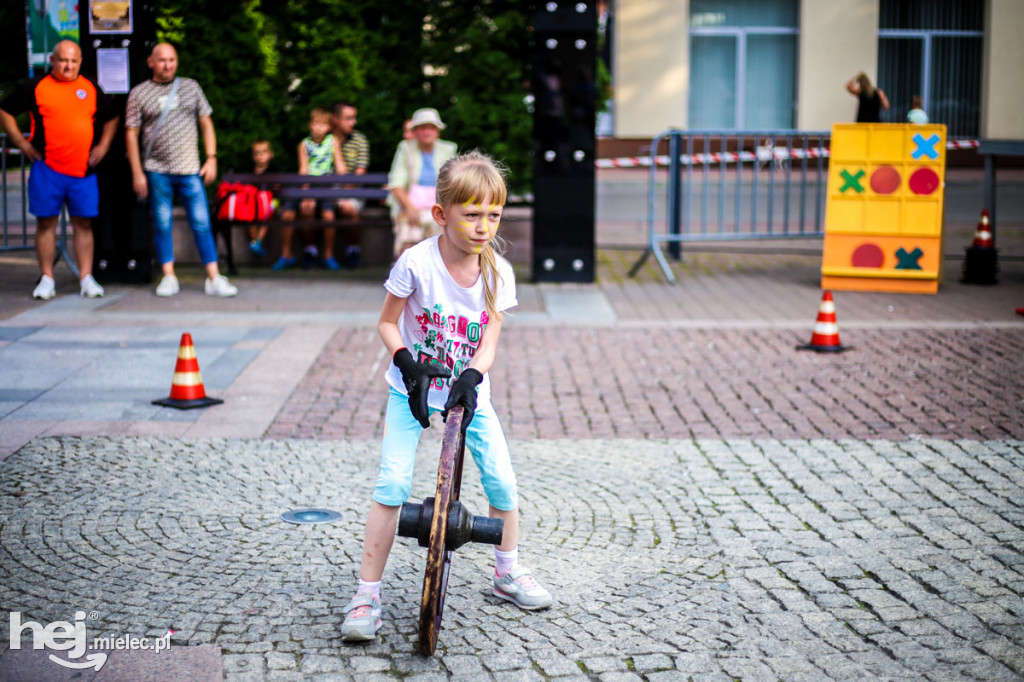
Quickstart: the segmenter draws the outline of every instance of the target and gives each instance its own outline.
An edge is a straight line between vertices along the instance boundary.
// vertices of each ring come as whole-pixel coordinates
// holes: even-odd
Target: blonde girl
[[[504,520],[503,542],[494,548],[496,564],[493,580],[493,594],[530,611],[550,607],[553,598],[518,561],[519,516],[516,480],[502,428],[490,402],[490,384],[487,373],[495,357],[505,311],[517,304],[514,275],[510,264],[493,249],[507,192],[503,172],[489,156],[471,151],[446,162],[439,171],[432,217],[442,232],[403,252],[385,282],[386,298],[378,324],[379,334],[393,360],[386,375],[390,388],[380,470],[367,519],[358,587],[345,612],[342,634],[345,641],[372,641],[381,625],[380,581],[394,540],[400,507],[410,494],[416,446],[433,410],[445,417],[456,404],[466,408],[463,423],[467,447],[479,469],[489,504],[489,516]]]

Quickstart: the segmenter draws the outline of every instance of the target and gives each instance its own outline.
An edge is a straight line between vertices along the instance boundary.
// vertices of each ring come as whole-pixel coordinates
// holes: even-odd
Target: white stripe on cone
[[[172,379],[172,384],[180,386],[197,386],[203,384],[200,373],[198,372],[188,372],[184,373],[174,372]]]

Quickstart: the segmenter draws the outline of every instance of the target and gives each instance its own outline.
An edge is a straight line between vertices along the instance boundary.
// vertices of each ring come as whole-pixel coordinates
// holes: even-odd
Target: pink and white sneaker
[[[360,641],[370,641],[375,639],[377,632],[382,625],[382,609],[380,600],[365,592],[358,592],[343,610],[346,615],[341,631],[342,639],[347,642]]]
[[[493,595],[512,602],[524,610],[538,610],[550,607],[553,602],[552,595],[534,579],[529,568],[518,566],[502,576],[495,575],[493,581]]]

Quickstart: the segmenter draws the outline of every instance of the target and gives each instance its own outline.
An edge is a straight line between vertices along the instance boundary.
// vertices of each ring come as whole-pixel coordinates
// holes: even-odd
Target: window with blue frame
[[[690,0],[690,87],[688,108],[690,129],[710,130],[792,130],[795,118],[798,26],[799,8],[797,0]]]

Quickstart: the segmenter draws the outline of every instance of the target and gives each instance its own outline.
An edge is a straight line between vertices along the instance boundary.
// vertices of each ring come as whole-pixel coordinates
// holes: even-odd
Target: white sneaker
[[[534,579],[530,570],[522,566],[518,566],[500,577],[495,574],[493,578],[493,594],[514,603],[524,610],[538,610],[550,607],[553,602],[551,594]]]
[[[83,297],[92,298],[103,297],[105,293],[104,289],[94,278],[91,274],[88,275],[80,281],[80,295]]]
[[[157,296],[166,297],[170,297],[179,293],[180,287],[177,277],[173,275],[164,275],[158,285],[155,291]]]
[[[205,293],[210,296],[229,297],[235,296],[238,292],[237,287],[231,284],[225,276],[221,275],[217,275],[214,279],[205,279]]]
[[[39,282],[32,293],[34,299],[38,299],[47,300],[53,298],[55,294],[55,283],[53,278],[46,275],[42,275]]]

